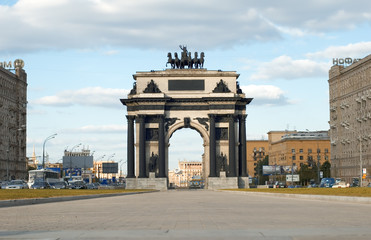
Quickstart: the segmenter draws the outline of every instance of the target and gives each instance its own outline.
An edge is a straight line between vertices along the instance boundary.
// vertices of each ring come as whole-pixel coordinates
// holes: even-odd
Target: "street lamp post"
[[[58,134],[54,133],[56,134],[51,135],[44,140],[43,147],[43,153],[42,158],[43,156],[42,163],[42,168],[45,169],[45,145],[48,140],[55,138],[55,136]]]
[[[292,176],[291,181],[292,187],[294,185],[293,176],[294,169],[294,165],[293,161],[296,160],[295,157],[295,149],[292,149],[292,155],[293,153],[292,158],[292,170],[291,168],[292,172],[291,170]]]
[[[360,147],[360,187],[364,186],[363,185],[363,166],[362,151],[362,140],[361,136],[359,137],[360,145],[359,143]]]
[[[320,150],[321,149],[317,148],[317,176],[318,184],[320,184]]]

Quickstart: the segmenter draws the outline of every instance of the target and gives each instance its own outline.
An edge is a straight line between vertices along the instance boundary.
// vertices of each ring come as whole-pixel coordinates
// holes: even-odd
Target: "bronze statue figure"
[[[190,51],[189,53],[186,46],[179,45],[180,49],[182,50],[181,54],[181,58],[179,60],[178,53],[174,52],[174,58],[172,58],[172,56],[170,52],[168,54],[168,60],[166,64],[166,67],[169,63],[170,64],[172,69],[183,69],[186,67],[189,69],[196,68],[194,69],[203,68],[204,60],[204,53],[202,52],[201,51],[200,58],[198,58],[198,54],[196,51],[194,54],[194,58],[192,58],[192,55]]]

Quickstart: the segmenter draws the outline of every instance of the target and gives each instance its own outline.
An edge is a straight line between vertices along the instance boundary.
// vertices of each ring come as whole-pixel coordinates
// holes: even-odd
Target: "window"
[[[294,153],[295,153],[295,149],[291,149],[291,152]]]
[[[302,156],[300,156],[300,160],[304,160],[304,157]]]
[[[308,149],[308,152],[309,154],[312,153],[312,149]]]
[[[302,153],[303,153],[303,149],[300,149],[299,152]]]
[[[328,153],[329,152],[327,148],[324,149],[325,153]]]

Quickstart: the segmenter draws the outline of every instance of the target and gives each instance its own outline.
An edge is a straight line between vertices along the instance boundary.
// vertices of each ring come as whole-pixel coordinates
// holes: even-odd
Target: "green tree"
[[[323,173],[323,177],[325,178],[329,178],[331,177],[331,173],[330,171],[331,167],[331,163],[329,161],[325,161],[320,168],[320,169]]]
[[[263,176],[263,166],[268,165],[269,163],[269,156],[265,156],[265,158],[257,162],[256,170],[258,174],[258,184],[261,185],[265,184],[266,183],[264,182],[269,180],[269,176]]]

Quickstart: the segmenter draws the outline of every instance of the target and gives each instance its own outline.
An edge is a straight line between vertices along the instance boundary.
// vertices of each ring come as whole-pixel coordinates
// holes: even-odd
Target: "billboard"
[[[93,156],[63,156],[63,168],[84,168],[84,169],[93,167]]]
[[[263,175],[281,175],[290,174],[291,172],[292,166],[286,166],[270,165],[266,165],[264,166],[263,167]],[[293,166],[294,172],[298,171],[297,170],[297,166]]]
[[[118,173],[118,163],[102,163],[102,173]]]

